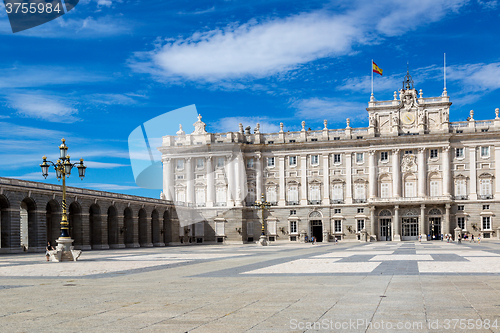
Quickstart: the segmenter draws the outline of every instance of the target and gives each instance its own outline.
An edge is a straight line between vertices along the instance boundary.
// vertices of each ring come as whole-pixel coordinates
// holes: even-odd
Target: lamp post
[[[57,261],[68,260],[76,260],[82,251],[74,251],[71,245],[73,241],[69,234],[69,225],[67,217],[66,194],[66,188],[65,179],[71,175],[71,171],[73,167],[77,167],[79,176],[83,180],[85,173],[86,167],[83,162],[83,157],[79,163],[71,163],[69,154],[67,156],[68,148],[65,143],[65,139],[63,137],[62,143],[59,147],[60,152],[60,156],[56,163],[47,160],[47,156],[43,156],[43,162],[39,165],[42,169],[42,175],[47,178],[50,166],[53,166],[55,170],[57,179],[62,181],[63,194],[62,203],[61,233],[57,242],[59,244],[54,257],[53,260]]]
[[[259,244],[263,246],[264,246],[268,245],[267,240],[265,233],[265,218],[264,214],[265,210],[270,208],[272,204],[266,201],[265,202],[265,197],[263,193],[262,193],[261,197],[261,201],[255,201],[255,205],[254,203],[255,208],[261,209],[262,226],[261,231],[261,235],[259,240]]]

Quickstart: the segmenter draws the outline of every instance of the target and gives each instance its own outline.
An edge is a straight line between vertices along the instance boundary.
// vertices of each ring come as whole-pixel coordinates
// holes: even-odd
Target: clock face
[[[405,124],[409,125],[413,123],[415,119],[415,116],[412,114],[414,113],[406,112],[402,114],[402,122]]]

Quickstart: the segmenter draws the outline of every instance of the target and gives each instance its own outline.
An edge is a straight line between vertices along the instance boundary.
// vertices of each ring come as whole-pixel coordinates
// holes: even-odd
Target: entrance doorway
[[[321,242],[323,241],[322,228],[322,221],[318,220],[315,220],[311,221],[311,235],[315,238],[316,242]]]
[[[418,238],[419,233],[418,222],[418,218],[416,217],[407,217],[402,219],[402,240],[417,240]]]
[[[384,219],[380,219],[380,240],[383,241],[392,241],[392,236],[391,219],[383,218]]]
[[[429,229],[430,239],[428,240],[440,240],[441,238],[441,218],[439,217],[430,217],[429,220]]]

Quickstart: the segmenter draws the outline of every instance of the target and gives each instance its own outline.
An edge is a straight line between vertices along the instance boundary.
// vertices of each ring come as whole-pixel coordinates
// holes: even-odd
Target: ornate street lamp
[[[266,209],[270,209],[271,205],[272,204],[266,201],[265,202],[265,197],[263,193],[262,193],[261,197],[261,201],[255,201],[254,207],[257,209],[261,209],[262,219],[261,224],[262,222],[261,235],[259,240],[259,244],[264,246],[267,245],[267,238],[265,234],[265,218],[264,213]]]
[[[50,166],[53,166],[56,172],[56,176],[58,180],[62,180],[63,195],[62,204],[61,235],[57,241],[59,245],[64,245],[57,251],[62,253],[58,254],[59,260],[61,260],[61,256],[65,256],[64,252],[68,251],[72,253],[71,258],[72,260],[76,260],[74,251],[71,250],[70,246],[73,241],[69,234],[69,225],[67,217],[66,194],[66,188],[65,179],[71,175],[71,171],[73,167],[77,167],[79,176],[83,180],[85,173],[86,167],[83,162],[83,157],[79,163],[71,163],[69,154],[67,156],[68,148],[65,143],[65,139],[63,137],[62,143],[59,147],[60,151],[60,156],[56,163],[47,160],[47,156],[43,156],[43,162],[39,165],[42,169],[42,175],[47,178]]]

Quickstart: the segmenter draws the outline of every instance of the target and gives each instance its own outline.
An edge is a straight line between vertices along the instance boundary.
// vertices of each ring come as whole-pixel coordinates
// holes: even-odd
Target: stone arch
[[[379,216],[392,216],[392,212],[390,210],[386,209],[383,210],[379,212]]]
[[[428,214],[431,215],[442,215],[442,211],[440,209],[436,208],[432,208],[430,209]]]
[[[167,244],[171,242],[172,242],[171,222],[170,215],[169,211],[168,210],[164,210],[166,211],[163,214],[163,233],[164,243]]]
[[[10,215],[9,213],[10,203],[7,197],[3,195],[0,195],[0,248],[10,247],[10,238],[9,240],[11,226],[10,221]]]
[[[309,218],[322,218],[323,216],[321,212],[319,211],[313,211],[309,214]]]
[[[34,199],[30,197],[27,197],[22,200],[20,210],[24,206],[26,212],[24,224],[24,228],[19,229],[20,242],[23,234],[27,236],[27,241],[23,249],[27,251],[30,247],[34,251],[36,251],[38,240],[37,216],[36,215],[37,207],[36,203]],[[21,222],[21,227],[22,227],[23,221],[19,221]]]
[[[160,229],[160,222],[158,210],[154,209],[151,214],[151,224],[152,228],[151,229],[152,233],[152,237],[151,238],[154,246],[161,246],[163,242],[162,242],[161,238]]]
[[[131,208],[130,207],[126,207],[124,211],[124,225],[123,229],[122,229],[125,234],[124,237],[124,242],[126,247],[133,247],[134,245],[134,230],[133,213]]]
[[[89,209],[89,243],[92,248],[100,249],[102,243],[101,230],[101,217],[100,206],[97,204],[92,204]]]
[[[119,232],[117,210],[113,205],[112,205],[108,207],[107,214],[107,218],[108,240],[108,245],[111,247],[115,248],[118,246],[119,240]]]
[[[57,245],[56,240],[60,234],[60,224],[62,217],[62,213],[61,208],[58,202],[54,198],[47,203],[46,208],[46,238],[45,243],[49,241],[51,245],[55,247]]]
[[[69,229],[70,237],[74,238],[74,243],[75,248],[80,249],[83,247],[83,239],[82,216],[82,210],[81,206],[78,202],[74,201],[69,205],[68,212]]]

